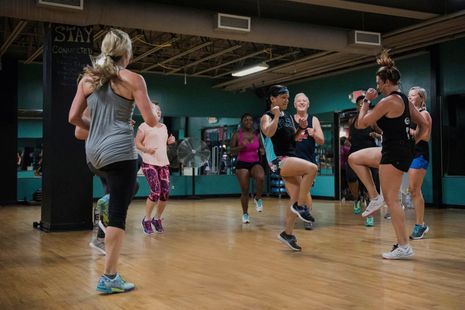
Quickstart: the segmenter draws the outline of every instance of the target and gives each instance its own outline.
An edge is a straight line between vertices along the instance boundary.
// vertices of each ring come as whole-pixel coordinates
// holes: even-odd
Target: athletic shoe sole
[[[98,225],[101,230],[106,234],[106,227],[103,223],[103,222],[99,220]]]
[[[409,254],[404,256],[396,257],[386,257],[383,253],[382,257],[385,259],[390,260],[397,260],[406,259],[413,256],[414,254],[413,252]]]
[[[304,222],[310,223],[315,221],[313,220],[314,221],[310,220],[304,219],[300,214],[299,212],[294,210],[292,206],[290,207],[291,211],[292,212],[298,216],[300,220],[301,220]]]
[[[89,245],[92,248],[98,251],[103,255],[105,256],[106,254],[106,252],[97,246],[92,243],[94,242],[90,242]]]
[[[417,237],[410,236],[408,237],[412,240],[419,240],[424,238],[425,234],[429,232],[429,228],[428,225],[426,229],[421,236]]]
[[[278,239],[285,244],[291,249],[294,251],[298,252],[302,250],[294,247],[289,243],[288,242],[286,239],[282,238],[280,234],[278,234]]]
[[[377,207],[378,208],[372,210],[368,213],[366,210],[362,213],[362,217],[367,217],[373,214],[379,210],[384,204],[381,205]]]

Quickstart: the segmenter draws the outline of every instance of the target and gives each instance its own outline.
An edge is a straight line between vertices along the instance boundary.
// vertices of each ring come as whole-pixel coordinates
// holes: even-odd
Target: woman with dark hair
[[[236,131],[232,137],[231,144],[231,151],[233,154],[237,154],[236,171],[236,175],[241,189],[241,202],[243,214],[242,217],[242,222],[247,225],[250,221],[248,212],[249,190],[250,178],[254,179],[256,184],[256,192],[254,198],[254,200],[257,212],[263,212],[263,203],[262,198],[264,179],[264,171],[261,165],[258,152],[264,154],[263,146],[259,137],[253,130],[253,118],[251,114],[245,113],[241,118],[241,125],[237,132]]]
[[[135,102],[146,124],[154,127],[157,123],[157,118],[152,112],[145,82],[142,76],[126,69],[132,56],[132,43],[128,34],[120,30],[112,29],[105,36],[101,45],[101,54],[94,60],[92,65],[85,68],[69,112],[69,123],[88,131],[88,136],[86,140],[86,155],[89,162],[97,169],[105,174],[108,184],[110,197],[109,206],[109,223],[106,229],[105,244],[106,253],[104,271],[97,285],[97,291],[107,294],[125,292],[134,289],[135,285],[124,280],[117,271],[118,262],[124,236],[127,210],[132,198],[136,180],[137,154],[135,150],[133,128],[130,122]],[[90,117],[83,115],[85,108],[89,109]]]
[[[296,237],[292,234],[296,218],[298,217],[305,222],[313,222],[314,218],[310,213],[309,208],[307,204],[310,188],[314,181],[317,171],[317,166],[313,163],[297,157],[295,152],[296,140],[308,126],[307,119],[299,119],[297,131],[293,117],[285,112],[288,106],[289,98],[289,92],[286,86],[279,85],[275,85],[270,87],[267,98],[270,108],[262,117],[260,126],[263,134],[267,137],[265,147],[267,157],[271,170],[279,174],[285,182],[286,191],[290,197],[290,207],[287,211],[286,217],[285,230],[277,237],[294,251],[301,251],[301,247],[297,243]]]
[[[363,104],[364,97],[366,96],[362,95],[356,98],[356,104],[357,114],[349,120],[349,140],[351,144],[349,152],[349,156],[354,153],[360,150],[370,148],[378,148],[376,151],[382,150],[376,144],[375,139],[381,137],[380,133],[381,131],[376,124],[363,128],[361,128],[358,122],[358,114]],[[346,178],[349,189],[354,199],[354,214],[360,214],[362,211],[362,202],[360,198],[360,190],[358,178],[354,171],[352,169],[350,165],[346,165]],[[379,190],[379,184],[378,169],[371,167],[370,172],[374,181],[377,190]],[[374,219],[371,215],[366,217],[365,225],[369,227],[374,226]],[[365,190],[362,185],[362,192],[365,192]]]
[[[381,254],[386,259],[400,259],[410,257],[415,253],[409,244],[405,226],[405,216],[399,201],[399,194],[403,173],[408,171],[413,158],[414,143],[424,138],[427,124],[422,116],[404,94],[399,91],[400,71],[394,66],[394,62],[389,56],[388,51],[384,50],[377,60],[380,67],[376,74],[377,90],[370,88],[367,92],[358,116],[358,123],[361,129],[377,123],[383,132],[383,142],[381,151],[377,148],[370,148],[361,150],[349,156],[349,163],[367,189],[371,200],[362,216],[370,216],[386,203],[390,211],[393,225],[397,238],[397,242],[391,251]],[[379,167],[379,172],[381,188],[384,198],[377,193],[368,167]],[[385,97],[368,113],[370,102],[377,97],[378,91],[382,93]],[[409,127],[412,119],[418,125],[418,129],[412,137]],[[359,156],[364,153],[369,156]]]
[[[427,132],[423,139],[416,144],[414,158],[408,171],[409,185],[409,193],[411,194],[416,216],[416,222],[410,237],[413,240],[422,239],[429,230],[429,227],[424,222],[424,212],[425,204],[421,189],[424,178],[425,177],[429,162],[429,146],[428,142],[430,138],[432,124],[432,120],[430,115],[426,109],[426,90],[423,88],[415,86],[410,89],[408,97],[409,100],[420,113],[427,123],[426,128]],[[416,130],[416,124],[412,122],[411,131],[414,135]]]

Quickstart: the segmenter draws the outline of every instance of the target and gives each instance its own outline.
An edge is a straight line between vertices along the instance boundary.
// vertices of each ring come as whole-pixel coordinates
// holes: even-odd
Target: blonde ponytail
[[[97,89],[118,75],[120,68],[118,64],[124,55],[127,53],[130,58],[132,55],[132,44],[128,34],[126,32],[116,29],[111,29],[105,36],[101,45],[101,53],[96,57],[91,57],[92,66],[86,66],[84,69],[84,74],[88,76],[92,80],[93,88]]]

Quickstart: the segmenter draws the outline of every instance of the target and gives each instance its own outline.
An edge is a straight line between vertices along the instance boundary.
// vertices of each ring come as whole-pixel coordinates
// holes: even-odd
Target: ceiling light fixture
[[[270,66],[265,63],[261,63],[256,65],[239,70],[232,73],[232,76],[236,77],[240,77],[252,74],[258,72],[263,71],[268,69],[269,67]]]

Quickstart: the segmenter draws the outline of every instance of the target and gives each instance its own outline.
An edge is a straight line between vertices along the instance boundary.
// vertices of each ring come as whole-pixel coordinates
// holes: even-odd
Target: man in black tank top
[[[383,132],[383,143],[381,153],[374,148],[362,150],[353,154],[349,158],[349,162],[352,167],[366,187],[371,200],[369,205],[362,216],[369,216],[378,210],[385,202],[389,209],[397,239],[396,243],[391,251],[382,254],[383,259],[400,259],[407,258],[413,255],[413,248],[409,245],[405,225],[405,216],[399,200],[399,196],[403,173],[407,171],[413,158],[413,143],[414,139],[418,141],[424,136],[426,123],[424,119],[420,114],[408,101],[405,95],[399,92],[400,72],[394,65],[394,61],[389,56],[388,51],[384,50],[377,60],[380,67],[376,74],[377,90],[371,88],[367,92],[358,117],[358,123],[361,128],[377,123]],[[380,182],[384,198],[377,193],[367,165],[353,160],[358,152],[370,152],[372,159],[380,159],[378,163],[374,160],[370,163],[371,167],[379,166]],[[382,93],[385,97],[379,101],[370,113],[368,113],[370,101],[377,97],[378,91]],[[413,138],[409,128],[412,119],[418,126],[418,130]]]
[[[426,90],[420,87],[411,87],[408,98],[410,103],[414,105],[427,122],[427,135],[415,145],[414,154],[414,158],[408,171],[409,183],[409,190],[415,210],[416,216],[416,222],[410,235],[410,239],[415,240],[423,238],[425,234],[429,231],[429,227],[424,222],[424,212],[425,204],[421,189],[422,184],[429,164],[429,148],[428,141],[430,137],[432,122],[430,114],[426,110]],[[410,128],[410,134],[415,135],[418,126],[412,121]]]

